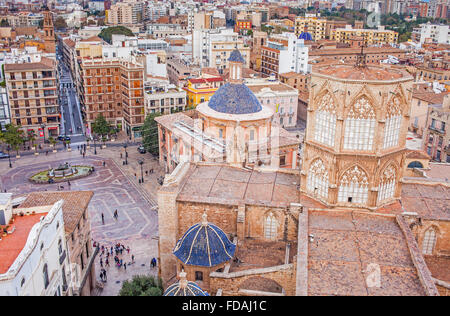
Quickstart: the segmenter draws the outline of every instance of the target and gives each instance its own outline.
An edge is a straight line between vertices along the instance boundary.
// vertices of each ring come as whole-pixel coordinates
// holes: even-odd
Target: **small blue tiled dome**
[[[202,223],[198,223],[189,228],[183,236],[177,243],[173,253],[183,264],[208,267],[212,267],[223,263],[233,258],[236,247],[228,238],[224,232],[219,228],[211,223],[207,223],[205,214],[204,219]]]
[[[240,52],[238,49],[236,49],[232,51],[229,58],[228,57],[228,61],[236,62],[245,63],[245,61]]]
[[[254,113],[258,112],[262,110],[262,106],[257,98],[253,93],[247,86],[243,84],[239,84],[227,83],[219,88],[211,98],[209,101],[208,106],[212,109],[218,112],[230,114],[247,114]]]
[[[308,32],[302,32],[299,36],[298,38],[301,39],[309,41],[312,41],[313,40],[312,35]]]
[[[187,280],[187,284],[183,286],[180,282],[175,283],[168,287],[164,293],[163,296],[209,296],[209,294],[201,289],[196,283]]]

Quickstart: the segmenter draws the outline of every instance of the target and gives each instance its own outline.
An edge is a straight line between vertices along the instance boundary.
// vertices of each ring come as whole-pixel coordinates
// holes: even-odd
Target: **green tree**
[[[22,129],[21,131],[17,126],[10,124],[6,126],[6,131],[3,132],[2,135],[3,142],[10,146],[11,148],[17,152],[17,155],[19,155],[19,150],[20,146],[24,143],[23,133]]]
[[[162,296],[163,292],[162,283],[161,279],[157,279],[152,276],[139,275],[135,275],[130,282],[130,280],[123,282],[122,287],[119,293],[119,296]]]
[[[109,27],[102,30],[98,36],[107,42],[111,44],[113,34],[119,34],[129,36],[134,36],[133,32],[129,29],[123,26],[115,26],[113,27]]]
[[[102,114],[100,114],[95,120],[93,124],[92,125],[92,130],[95,134],[100,136],[102,141],[105,142],[106,140],[106,136],[110,134],[112,131],[112,127],[106,120]]]
[[[159,149],[158,128],[157,123],[154,119],[162,114],[157,112],[148,114],[145,120],[141,130],[142,133],[143,145],[147,151],[154,155],[159,155]]]
[[[6,19],[2,19],[0,23],[0,27],[8,27],[10,26],[8,21]]]

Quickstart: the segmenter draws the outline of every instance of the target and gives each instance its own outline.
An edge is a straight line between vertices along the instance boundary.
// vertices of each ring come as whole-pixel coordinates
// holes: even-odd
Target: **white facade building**
[[[439,25],[435,24],[427,23],[425,24],[421,24],[419,28],[415,28],[413,31],[419,39],[420,44],[422,44],[428,40],[430,40],[435,43],[444,44],[450,44],[450,29],[449,25],[445,25],[443,24]]]
[[[2,263],[0,267],[0,296],[63,296],[68,288],[67,280],[71,280],[65,271],[70,271],[67,257],[62,206],[64,201],[60,201],[51,206],[39,207],[32,209],[17,209],[13,212],[23,212],[25,215],[14,214],[14,222],[10,224],[10,232],[0,242],[0,259]],[[10,253],[13,248],[18,254],[14,261],[4,252],[2,257],[2,247],[7,247]],[[25,241],[21,235],[28,232],[28,236]],[[16,234],[19,230],[22,232]]]
[[[288,46],[284,46],[284,45],[277,41],[273,41],[269,40],[267,46],[274,48],[279,50],[279,62],[278,73],[280,74],[289,72],[304,73],[309,73],[308,63],[309,55],[308,50],[308,46],[304,45],[304,39],[298,39],[296,35],[292,33],[284,33],[280,36],[288,40]]]

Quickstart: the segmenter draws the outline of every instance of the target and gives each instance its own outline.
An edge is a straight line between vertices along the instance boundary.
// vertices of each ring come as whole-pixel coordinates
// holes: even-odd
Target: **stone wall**
[[[259,277],[272,280],[282,286],[285,295],[290,296],[294,296],[296,287],[296,273],[295,264],[287,264],[289,265],[284,265],[267,268],[255,269],[231,273],[223,273],[213,272],[210,276],[210,283],[211,293],[216,293],[220,288],[222,291],[222,295],[227,296],[238,296],[247,295],[249,294],[240,292],[241,286],[243,283],[252,278]]]

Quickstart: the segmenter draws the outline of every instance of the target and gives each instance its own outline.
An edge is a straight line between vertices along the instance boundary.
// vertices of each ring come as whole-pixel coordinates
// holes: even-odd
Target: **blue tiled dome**
[[[245,61],[240,52],[238,49],[236,49],[232,51],[229,58],[228,57],[228,61],[237,62],[245,63]]]
[[[209,101],[208,106],[212,109],[218,112],[230,114],[247,114],[254,113],[258,112],[262,110],[262,106],[257,98],[253,93],[246,85],[242,84],[237,84],[227,83],[219,88],[211,98]]]
[[[299,35],[299,39],[308,40],[306,41],[311,41],[313,40],[312,35],[308,32],[303,32]]]
[[[211,223],[204,221],[204,222],[196,224],[189,228],[183,236],[177,243],[173,252],[176,257],[186,265],[191,265],[211,267],[221,264],[233,258],[236,247],[228,238],[224,232],[219,228]]]
[[[187,286],[181,286],[180,282],[175,283],[168,287],[164,293],[163,296],[209,296],[209,294],[201,289],[196,283],[189,281],[188,281],[186,285]]]

